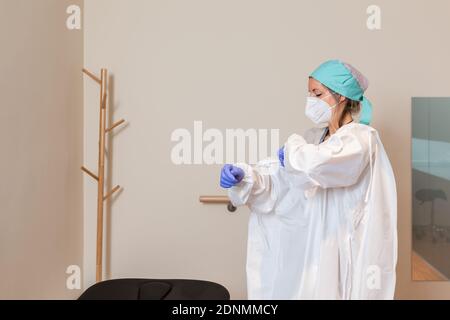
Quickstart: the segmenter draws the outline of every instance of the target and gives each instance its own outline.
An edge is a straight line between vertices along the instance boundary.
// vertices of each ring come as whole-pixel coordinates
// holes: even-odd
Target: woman
[[[319,66],[309,77],[309,94],[306,105],[305,113],[314,123],[327,126],[310,129],[302,136],[295,134],[290,136],[283,148],[279,150],[279,160],[264,160],[253,166],[242,163],[224,166],[221,173],[221,186],[229,189],[228,194],[234,206],[247,205],[251,211],[249,222],[247,252],[247,287],[249,299],[393,299],[396,279],[395,270],[397,260],[396,187],[391,165],[376,130],[369,126],[371,114],[371,103],[363,96],[368,84],[364,76],[350,65],[337,60],[330,60]],[[359,114],[359,123],[354,120]]]

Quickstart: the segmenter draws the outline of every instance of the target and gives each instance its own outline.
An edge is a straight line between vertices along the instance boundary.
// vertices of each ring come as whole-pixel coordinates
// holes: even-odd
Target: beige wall
[[[382,31],[369,31],[366,27],[366,8],[374,1],[288,1],[234,0],[230,1],[184,0],[162,1],[86,0],[85,57],[86,65],[95,71],[105,66],[112,71],[114,79],[111,106],[114,110],[114,119],[126,118],[130,124],[115,135],[109,147],[114,150],[110,185],[121,184],[125,188],[114,201],[108,214],[108,234],[106,260],[108,277],[199,278],[220,282],[229,288],[234,299],[245,298],[245,263],[248,210],[242,209],[232,216],[222,206],[205,206],[198,203],[199,194],[226,194],[218,187],[219,165],[176,166],[170,161],[171,133],[178,128],[188,128],[192,133],[193,121],[202,120],[206,128],[281,128],[281,143],[293,132],[301,132],[311,125],[303,115],[307,75],[320,63],[329,58],[340,58],[353,64],[367,75],[371,83],[367,94],[374,104],[374,127],[378,129],[394,168],[398,189],[399,254],[397,298],[450,298],[450,283],[412,283],[410,273],[411,207],[410,114],[411,96],[450,96],[448,77],[450,48],[445,31],[450,29],[450,2],[444,0],[426,1],[375,1],[382,8]],[[85,259],[86,285],[94,282],[96,185],[87,177],[85,183]],[[97,153],[98,98],[95,84],[85,82],[86,163],[95,168]]]
[[[0,203],[0,299],[64,299],[77,297],[81,292],[66,290],[66,268],[70,265],[82,265],[82,227],[83,217],[82,176],[79,169],[83,159],[83,136],[82,79],[79,71],[83,62],[82,49],[83,35],[81,31],[69,31],[66,27],[66,8],[71,4],[81,4],[82,0],[0,0],[0,118],[2,122],[0,129],[1,152],[0,163],[1,172]]]

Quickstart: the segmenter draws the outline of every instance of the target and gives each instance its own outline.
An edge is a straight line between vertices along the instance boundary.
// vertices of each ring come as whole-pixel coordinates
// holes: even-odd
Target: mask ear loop
[[[330,94],[335,98],[336,102],[332,107],[329,108],[332,109],[333,109],[341,103],[339,100],[340,100],[340,99],[343,95],[340,94],[330,90]],[[336,96],[339,96],[339,99],[336,98]]]
[[[335,104],[332,106],[330,106],[327,102],[323,100],[325,98],[329,96],[333,96],[335,99],[336,101],[335,94],[337,93],[335,93],[329,89],[329,91],[327,95],[324,96],[326,97],[322,97],[321,100],[325,102],[327,104],[328,104],[328,105],[330,109],[331,110],[337,106],[339,104]]]

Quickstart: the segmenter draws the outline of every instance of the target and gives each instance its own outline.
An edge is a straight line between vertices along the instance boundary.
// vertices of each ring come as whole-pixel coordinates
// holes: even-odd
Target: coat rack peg
[[[84,68],[81,70],[92,79],[97,82],[97,83],[101,85],[101,79],[100,79],[97,77],[91,72]]]
[[[106,132],[108,132],[112,131],[112,130],[120,125],[126,121],[123,119],[121,119],[121,120],[112,125],[111,127],[106,130]]]
[[[120,189],[120,186],[118,185],[110,191],[107,195],[105,195],[103,200],[105,200],[112,196],[114,193]]]
[[[86,173],[93,178],[98,181],[99,180],[97,176],[89,170],[83,166],[80,168]]]

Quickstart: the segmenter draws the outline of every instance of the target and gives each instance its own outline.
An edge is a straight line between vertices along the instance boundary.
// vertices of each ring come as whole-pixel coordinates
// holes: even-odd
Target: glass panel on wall
[[[412,98],[412,221],[413,225],[412,236],[412,274],[413,280],[450,280],[450,148],[450,98]]]

